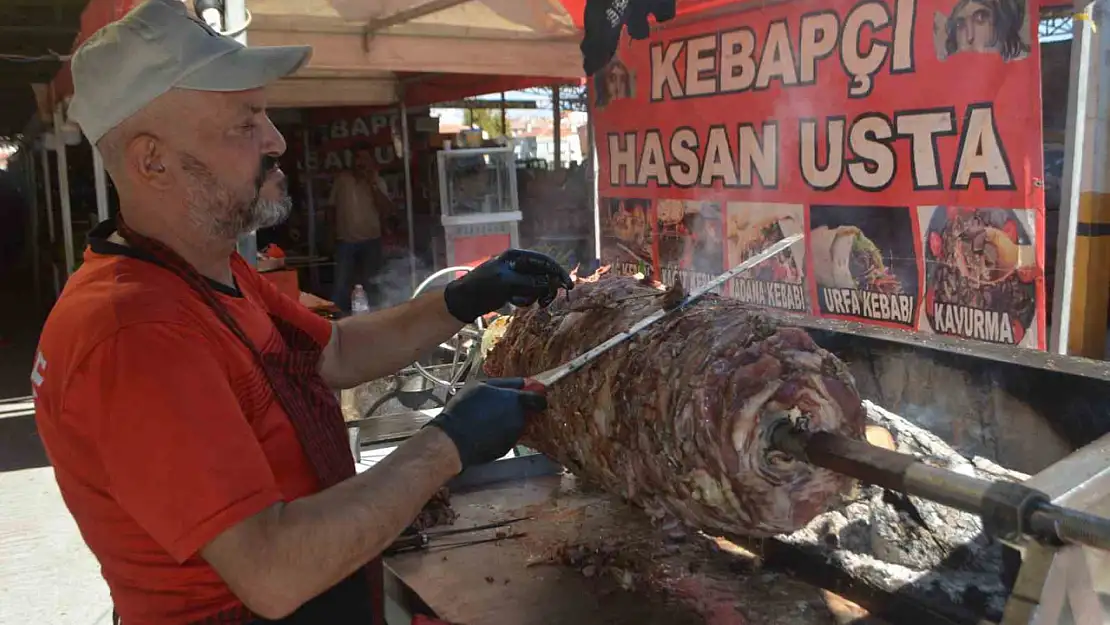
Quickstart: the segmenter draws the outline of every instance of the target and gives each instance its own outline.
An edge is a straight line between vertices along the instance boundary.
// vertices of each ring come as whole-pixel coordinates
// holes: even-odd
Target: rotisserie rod
[[[1094,515],[1052,504],[1046,494],[1019,483],[994,482],[928,465],[909,455],[891,451],[829,432],[814,432],[799,428],[789,416],[783,415],[771,429],[769,440],[771,447],[802,461],[881,487],[927,499],[980,516],[985,532],[1006,540],[1017,540],[1025,535],[1049,543],[1075,543],[1110,551],[1110,520]]]
[[[855,479],[980,515],[988,532],[1011,541],[1023,536],[1110,549],[1110,520],[1052,505],[1043,494],[1019,484],[996,483],[929,466],[911,456],[876,448],[863,441],[865,420],[858,393],[844,364],[812,341],[808,334],[733,300],[710,296],[698,304],[683,305],[604,354],[593,353],[591,364],[548,391],[550,409],[530,422],[524,442],[658,517],[672,516],[703,530],[718,530],[738,535],[761,536],[793,532],[837,502]],[[658,287],[633,278],[607,277],[575,289],[546,310],[530,309],[515,317],[487,357],[486,372],[495,376],[519,376],[556,369],[666,307]]]

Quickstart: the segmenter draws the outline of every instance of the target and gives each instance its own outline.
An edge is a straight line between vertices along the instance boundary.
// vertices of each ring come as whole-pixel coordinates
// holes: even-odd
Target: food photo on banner
[[[654,245],[651,200],[642,199],[601,198],[599,204],[601,208],[602,256],[605,262],[612,264],[614,272],[620,275],[649,274],[653,268]]]
[[[1038,343],[1038,318],[1044,315],[1045,302],[1038,298],[1038,284],[1042,279],[1037,257],[1035,211],[992,208],[965,208],[938,206],[918,207],[918,217],[922,232],[925,263],[925,294],[922,301],[921,330],[935,333],[1003,344],[1035,347]]]
[[[809,251],[818,307],[822,315],[874,322],[896,327],[914,328],[917,309],[919,267],[913,218],[908,207],[843,206],[811,206],[810,213]]]
[[[1009,342],[999,331],[976,330],[978,314],[944,308],[945,318],[935,318],[941,305],[981,306],[985,316],[1006,293],[1005,315],[1018,318],[1019,344],[1044,349],[1043,279],[1020,280],[1043,272],[1044,207],[1040,59],[1036,52],[1036,13],[1025,0],[795,0],[726,13],[686,10],[682,20],[662,24],[645,40],[622,39],[616,57],[590,80],[598,155],[598,192],[601,197],[636,199],[651,205],[657,238],[653,241],[663,283],[710,273],[711,245],[689,250],[694,225],[720,223],[724,247],[720,272],[791,230],[805,232],[805,242],[725,286],[724,294],[757,305],[798,313],[847,319],[915,332],[941,333],[980,342]],[[1023,265],[998,285],[980,286],[977,300],[949,269],[938,270],[946,291],[925,311],[925,231],[933,219],[919,220],[919,207],[1015,208]],[[602,262],[623,262],[624,252],[612,246],[604,248]],[[977,252],[973,262],[990,262],[988,252]],[[970,331],[958,318],[970,313]],[[603,222],[612,208],[602,203]]]
[[[659,276],[663,283],[672,284],[677,281],[687,288],[697,288],[724,271],[724,255],[723,224],[720,203],[662,199],[656,202],[656,239]]]
[[[795,312],[809,312],[811,308],[805,282],[805,243],[803,239],[775,256],[730,281],[726,294],[746,303]],[[804,206],[797,204],[784,204],[741,202],[728,202],[727,207],[726,230],[727,252],[727,267],[734,267],[763,250],[787,237],[804,232],[805,228]]]

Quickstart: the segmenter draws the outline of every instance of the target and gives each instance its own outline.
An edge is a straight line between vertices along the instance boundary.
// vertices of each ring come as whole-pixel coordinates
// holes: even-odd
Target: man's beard
[[[280,199],[269,200],[261,198],[261,190],[269,173],[277,165],[277,159],[268,155],[262,157],[253,190],[234,191],[220,181],[213,171],[197,158],[187,153],[181,153],[182,167],[187,176],[186,200],[191,221],[205,236],[221,240],[232,240],[261,228],[271,227],[284,221],[291,211],[292,203],[283,180]]]

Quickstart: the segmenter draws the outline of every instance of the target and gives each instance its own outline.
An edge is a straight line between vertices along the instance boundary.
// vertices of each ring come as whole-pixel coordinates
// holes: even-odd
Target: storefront
[[[581,80],[582,71],[578,47],[581,6],[573,13],[553,3],[473,2],[433,2],[416,8],[369,2],[306,3],[283,0],[248,2],[245,22],[237,30],[249,45],[309,44],[315,49],[312,60],[300,73],[269,88],[269,105],[290,146],[285,164],[297,208],[288,226],[258,235],[263,248],[270,243],[296,248],[299,258],[286,258],[306,270],[299,282],[322,294],[321,284],[326,282],[331,239],[327,208],[333,174],[351,165],[356,148],[368,147],[380,169],[395,210],[387,217],[385,242],[391,258],[390,274],[398,262],[408,265],[403,283],[414,287],[418,275],[443,264],[442,226],[439,222],[438,180],[433,179],[436,155],[445,140],[428,114],[428,105],[484,94]],[[78,44],[104,24],[125,14],[137,0],[93,0],[84,12]],[[82,240],[70,231],[76,218],[68,179],[59,195],[62,211],[63,275],[74,270]],[[53,111],[57,128],[68,127],[64,109],[72,86],[66,69],[41,94],[45,110]],[[114,211],[114,195],[94,153],[87,172],[98,219]],[[55,152],[64,162],[68,152],[90,151],[86,142]],[[47,151],[58,146],[51,139]]]

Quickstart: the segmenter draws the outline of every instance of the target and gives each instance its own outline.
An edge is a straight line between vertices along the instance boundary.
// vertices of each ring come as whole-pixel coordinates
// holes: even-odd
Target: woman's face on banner
[[[608,100],[611,101],[623,98],[630,92],[629,83],[629,76],[627,71],[621,64],[615,64],[609,68],[606,84]]]
[[[988,4],[975,1],[967,3],[954,12],[951,18],[955,23],[955,33],[958,52],[993,52],[997,41],[994,30],[994,11]]]

